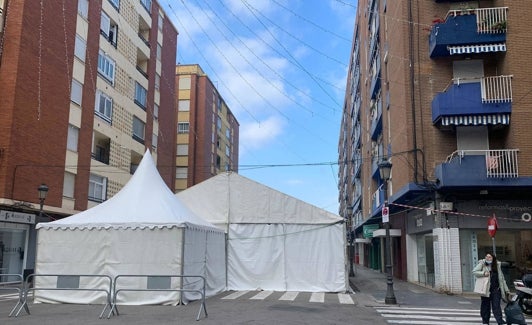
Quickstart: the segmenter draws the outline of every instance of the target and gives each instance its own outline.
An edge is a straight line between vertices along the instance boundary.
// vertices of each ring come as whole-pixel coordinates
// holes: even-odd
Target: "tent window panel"
[[[107,179],[104,177],[98,175],[92,174],[90,175],[89,184],[89,191],[88,198],[90,201],[101,202],[105,201],[106,197],[106,191]]]

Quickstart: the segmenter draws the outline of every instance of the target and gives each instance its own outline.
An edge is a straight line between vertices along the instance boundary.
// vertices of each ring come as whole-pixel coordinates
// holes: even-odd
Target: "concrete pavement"
[[[394,278],[393,285],[396,299],[399,306],[410,306],[439,308],[443,307],[448,308],[465,308],[478,309],[480,306],[480,300],[479,296],[471,294],[451,295],[440,293],[428,288],[415,284],[399,280]],[[350,285],[356,291],[357,304],[368,306],[378,306],[385,305],[384,302],[387,289],[386,274],[364,267],[357,265],[354,270],[355,276],[349,278]]]

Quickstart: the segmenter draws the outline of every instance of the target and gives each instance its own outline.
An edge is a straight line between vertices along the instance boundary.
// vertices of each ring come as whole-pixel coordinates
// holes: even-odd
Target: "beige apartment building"
[[[176,165],[176,172],[175,187],[176,191],[183,190],[216,175],[221,172],[230,171],[238,172],[239,124],[223,98],[211,80],[198,64],[185,65],[181,64],[176,67],[177,104],[178,110],[177,116]]]
[[[66,1],[0,0],[0,273],[28,273],[34,268],[35,244],[35,224],[68,216],[96,205],[110,198],[124,186],[134,172],[146,150],[150,150],[156,160],[160,174],[173,191],[175,183],[175,158],[176,154],[175,67],[177,44],[177,31],[156,0],[88,0]]]
[[[509,283],[532,269],[532,148],[530,140],[532,66],[527,63],[532,41],[528,34],[527,27],[532,8],[526,1],[495,0],[467,1],[434,0],[415,1],[359,0],[358,5],[339,142],[339,185],[340,213],[347,220],[347,232],[354,248],[352,262],[385,272],[385,253],[390,251],[394,277],[446,292],[458,293],[472,291],[473,281],[470,270],[486,252],[495,249]],[[391,176],[388,182],[379,175],[379,164],[384,160],[392,163]],[[487,230],[488,221],[493,216],[497,217],[498,227],[495,237],[491,237]],[[390,225],[391,249],[385,244],[386,224]],[[383,222],[382,209],[385,204],[389,207],[389,223]]]

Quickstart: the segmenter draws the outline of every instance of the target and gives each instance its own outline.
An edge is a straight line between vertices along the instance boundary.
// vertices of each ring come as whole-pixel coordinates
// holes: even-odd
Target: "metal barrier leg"
[[[199,321],[201,313],[202,309],[203,310],[205,314],[205,318],[209,317],[208,316],[206,308],[205,299],[205,297],[202,293],[202,300],[199,311],[197,316],[196,321]]]
[[[109,319],[111,315],[112,314],[116,314],[118,316],[119,314],[118,309],[116,303],[113,303],[111,306],[110,310],[107,316],[107,319]]]
[[[8,317],[12,317],[15,311],[23,301],[22,290],[18,288],[17,289],[19,296],[19,297],[16,304],[10,312],[8,316]]]

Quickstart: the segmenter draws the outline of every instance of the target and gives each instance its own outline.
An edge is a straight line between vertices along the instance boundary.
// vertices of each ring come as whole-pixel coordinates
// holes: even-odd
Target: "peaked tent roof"
[[[215,226],[196,215],[177,199],[174,194],[167,186],[157,170],[153,159],[148,149],[147,150],[135,173],[124,187],[110,199],[94,207],[66,218],[47,223],[38,223],[37,228],[71,229],[78,228],[84,229],[101,228],[145,228],[187,226],[207,227],[219,231]]]
[[[259,183],[233,172],[225,172],[217,175],[176,194],[183,203],[194,212],[205,217],[210,222],[217,225],[224,225],[228,223],[264,224],[271,223],[302,224],[331,224],[344,221],[341,217],[322,209]]]

